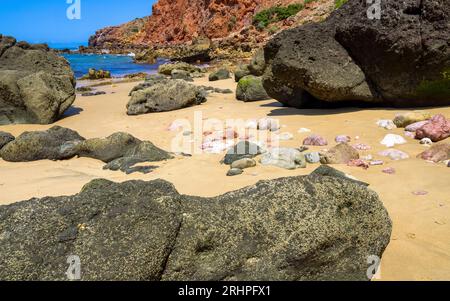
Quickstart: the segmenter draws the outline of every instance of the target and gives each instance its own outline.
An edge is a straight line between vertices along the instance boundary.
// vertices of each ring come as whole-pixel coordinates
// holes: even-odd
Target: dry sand
[[[135,83],[125,83],[99,88],[109,94],[92,97],[78,97],[68,116],[55,124],[76,130],[85,138],[104,137],[118,131],[128,132],[141,139],[149,140],[164,149],[170,150],[172,140],[178,133],[166,130],[175,119],[187,119],[193,121],[195,112],[201,111],[204,118],[216,118],[222,120],[231,118],[254,119],[269,116],[279,119],[283,127],[282,132],[294,133],[294,140],[280,143],[282,146],[299,147],[302,141],[308,134],[298,134],[301,127],[308,128],[328,139],[331,145],[335,136],[343,134],[361,138],[356,143],[365,143],[371,145],[373,150],[361,153],[375,155],[386,148],[379,143],[387,133],[403,134],[402,130],[387,131],[375,125],[378,119],[392,119],[396,113],[405,110],[391,109],[375,109],[301,110],[281,107],[276,101],[245,103],[236,101],[234,95],[212,94],[204,105],[171,112],[144,115],[133,117],[127,116],[125,106],[129,99],[128,93]],[[369,183],[371,188],[379,194],[390,214],[394,227],[392,240],[383,258],[381,280],[450,280],[450,169],[442,165],[432,164],[414,158],[426,148],[408,137],[408,144],[396,148],[410,154],[411,159],[395,162],[387,160],[385,166],[372,167],[368,170],[354,167],[335,166],[339,169]],[[203,196],[213,196],[254,184],[259,180],[308,174],[318,166],[311,165],[306,169],[288,171],[273,167],[258,166],[237,177],[226,177],[228,167],[218,163],[224,155],[202,154],[187,158],[179,158],[161,163],[161,167],[148,175],[134,174],[128,176],[122,173],[102,170],[103,163],[95,160],[80,158],[59,162],[43,161],[27,163],[8,163],[0,160],[0,204],[7,204],[36,197],[67,195],[78,193],[83,185],[96,178],[105,178],[115,181],[138,179],[149,180],[162,178],[174,183],[180,193]],[[24,131],[48,129],[51,125],[13,125],[1,126],[0,130],[18,135]],[[235,90],[235,83],[231,80],[210,83],[205,79],[198,79],[196,83]],[[441,113],[450,117],[450,107],[427,109],[433,113]],[[383,174],[382,169],[393,166],[398,172],[394,175]],[[415,196],[413,191],[426,190],[429,195]]]

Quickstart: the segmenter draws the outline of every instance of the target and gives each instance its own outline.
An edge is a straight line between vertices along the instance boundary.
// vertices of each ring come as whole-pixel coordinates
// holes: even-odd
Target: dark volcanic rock
[[[100,160],[108,164],[103,168],[117,171],[119,170],[128,174],[135,172],[149,173],[157,167],[151,166],[134,166],[139,163],[150,162],[157,162],[167,160],[173,158],[169,153],[157,147],[150,142],[146,141],[141,141],[129,134],[125,133],[116,133],[104,139],[95,138],[87,140],[81,143],[77,147],[77,155],[81,157],[88,157]]]
[[[151,85],[150,87],[132,92],[130,101],[127,105],[127,111],[128,115],[137,115],[156,112],[162,112],[175,110],[204,103],[206,99],[202,89],[194,85],[182,80],[167,80]]]
[[[112,135],[106,138],[97,138],[85,140],[83,143],[78,146],[77,150],[77,154],[81,157],[87,157],[97,159],[107,163],[113,160],[124,156],[127,151],[131,150],[141,143],[141,141],[129,134],[120,132]]]
[[[70,255],[78,255],[81,260],[82,280],[130,279],[139,280],[160,280],[181,224],[180,205],[180,197],[171,184],[158,180],[147,185],[143,182],[129,182],[119,185],[103,180],[95,180],[83,188],[82,193],[71,197],[47,198],[25,202],[6,207],[0,207],[1,226],[0,239],[0,253],[2,257],[0,264],[0,280],[68,280],[65,274],[69,267],[67,260]],[[16,222],[7,226],[3,222],[13,218]]]
[[[241,159],[249,158],[250,159],[255,157],[261,154],[261,148],[257,145],[248,141],[242,141],[238,143],[228,151],[223,160],[223,163],[227,165],[231,165],[232,163]]]
[[[80,258],[81,280],[367,280],[368,259],[370,255],[381,257],[390,240],[391,221],[378,196],[364,186],[344,178],[315,175],[260,182],[253,186],[212,198],[203,198],[180,195],[171,184],[161,180],[148,182],[134,181],[117,184],[102,180],[94,180],[75,196],[37,199],[0,207],[0,280],[66,280],[67,258],[74,255]]]
[[[381,20],[369,20],[367,14],[368,6],[365,1],[351,1],[335,12],[323,23],[306,25],[285,31],[277,35],[265,48],[265,58],[269,65],[264,75],[264,85],[269,95],[287,105],[298,107],[305,107],[330,103],[358,102],[400,106],[449,104],[450,86],[450,49],[447,38],[450,34],[450,3],[446,1],[423,1],[411,0],[403,1],[387,0],[382,2]]]
[[[0,131],[0,150],[6,145],[16,139],[15,138],[15,137],[9,133],[4,132]]]
[[[13,38],[0,35],[0,124],[21,123],[29,123],[48,124],[57,120],[72,104],[75,99],[75,80],[74,75],[67,61],[52,51],[45,45],[33,45],[23,42],[16,43]]]
[[[13,141],[9,143],[0,150],[0,155],[5,161],[14,162],[24,162],[42,160],[62,160],[71,158],[76,155],[76,146],[84,140],[78,133],[69,129],[55,126],[45,131],[25,132],[18,137]]]
[[[75,156],[93,158],[108,163],[104,168],[116,171],[119,170],[128,174],[135,172],[150,173],[156,166],[134,166],[139,163],[157,162],[174,158],[169,153],[157,147],[148,141],[142,141],[126,133],[116,133],[106,138],[102,139],[98,138],[86,140],[74,131],[56,126],[44,132],[26,132],[21,135],[15,140],[0,148],[0,155],[5,161],[16,162],[22,162],[42,160],[62,160],[69,159]]]

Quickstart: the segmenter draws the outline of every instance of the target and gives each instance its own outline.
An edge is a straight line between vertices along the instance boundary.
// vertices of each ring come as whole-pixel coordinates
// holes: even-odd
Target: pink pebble
[[[412,192],[414,195],[419,196],[423,196],[428,195],[428,192],[426,191],[416,191]]]
[[[388,174],[395,174],[396,172],[397,171],[393,168],[386,168],[385,170],[384,168],[382,172]]]
[[[357,144],[353,146],[356,150],[364,151],[371,150],[371,146],[364,144]]]

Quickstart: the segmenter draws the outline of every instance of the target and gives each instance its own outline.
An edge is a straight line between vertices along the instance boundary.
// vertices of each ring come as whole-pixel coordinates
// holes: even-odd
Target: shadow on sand
[[[330,115],[348,113],[356,112],[364,110],[367,111],[375,111],[379,110],[400,112],[401,111],[409,111],[425,109],[436,109],[440,108],[435,106],[425,107],[384,107],[372,105],[366,105],[359,103],[358,104],[352,103],[346,103],[332,104],[324,106],[320,106],[303,108],[299,109],[300,108],[289,107],[285,106],[281,103],[274,101],[274,102],[266,104],[261,105],[261,107],[269,107],[274,109],[267,115],[272,117],[298,115],[311,116]]]
[[[84,109],[78,107],[72,106],[68,108],[61,117],[60,120],[74,116],[78,115],[85,110],[82,110]]]

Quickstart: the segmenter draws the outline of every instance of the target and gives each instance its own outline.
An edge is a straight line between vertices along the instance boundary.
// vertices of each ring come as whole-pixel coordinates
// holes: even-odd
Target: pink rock
[[[351,137],[346,135],[340,135],[335,138],[336,143],[350,143],[351,141]]]
[[[423,196],[428,195],[428,192],[426,191],[416,191],[412,192],[414,195],[419,196]]]
[[[390,167],[390,168],[383,169],[383,171],[381,172],[388,174],[395,174],[396,172],[396,170],[395,169]]]
[[[364,151],[371,150],[371,146],[364,144],[357,144],[353,146],[356,150]]]
[[[415,132],[411,132],[405,131],[404,134],[405,136],[410,138],[415,139]]]
[[[303,141],[303,145],[316,146],[324,146],[328,145],[328,144],[327,140],[322,137],[318,135],[312,135],[308,137]]]
[[[410,125],[405,128],[405,131],[409,132],[413,132],[414,133],[419,129],[425,125],[429,122],[427,119],[426,121],[422,121],[414,123]]]
[[[351,167],[361,167],[366,170],[369,168],[369,164],[365,161],[360,159],[357,159],[349,161],[347,165]]]
[[[424,138],[429,138],[434,142],[438,142],[450,137],[450,120],[447,120],[446,117],[441,114],[437,114],[439,115],[434,116],[430,121],[416,131],[416,139],[420,140]]]

